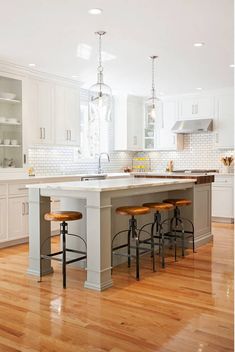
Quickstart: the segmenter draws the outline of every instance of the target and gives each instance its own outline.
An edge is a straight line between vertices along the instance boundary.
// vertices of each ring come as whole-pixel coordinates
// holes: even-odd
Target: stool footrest
[[[66,261],[66,264],[69,264],[79,261],[86,259],[86,256],[82,256],[82,257],[77,258],[69,260],[70,261]]]
[[[128,244],[125,244],[118,246],[114,248],[112,248],[112,251],[118,250],[119,249],[124,248],[128,246]]]

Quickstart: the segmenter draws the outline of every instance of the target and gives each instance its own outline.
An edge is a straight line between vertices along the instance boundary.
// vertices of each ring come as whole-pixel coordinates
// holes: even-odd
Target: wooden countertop
[[[191,179],[196,180],[196,183],[194,184],[203,184],[210,183],[214,182],[214,175],[196,174],[175,174],[171,173],[167,174],[167,173],[162,174],[152,173],[151,172],[147,173],[139,174],[135,173],[134,176],[138,178],[164,178],[181,179],[179,178],[186,179]]]

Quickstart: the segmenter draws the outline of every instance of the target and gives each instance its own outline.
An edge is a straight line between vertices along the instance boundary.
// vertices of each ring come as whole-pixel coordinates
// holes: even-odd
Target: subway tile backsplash
[[[174,160],[174,169],[183,169],[187,168],[192,169],[208,169],[213,168],[222,170],[222,165],[220,161],[221,157],[225,155],[233,155],[233,150],[217,150],[215,147],[215,137],[213,133],[206,133],[202,134],[190,134],[184,136],[184,150],[179,152],[175,151],[151,152],[148,153],[151,159],[151,167],[153,171],[165,171],[166,165],[169,160]],[[97,168],[98,160],[86,160],[82,159],[75,163],[74,160],[74,147],[61,147],[35,146],[29,149],[29,165],[35,168],[36,174],[41,175],[74,174],[78,173],[97,172]],[[110,164],[104,159],[102,162],[104,172],[122,172],[124,167],[132,165],[132,158],[135,152],[112,152],[110,155]]]

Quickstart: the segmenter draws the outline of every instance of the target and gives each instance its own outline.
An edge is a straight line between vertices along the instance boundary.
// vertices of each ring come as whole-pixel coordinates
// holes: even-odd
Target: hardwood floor
[[[147,351],[176,352],[202,352],[233,351],[233,225],[218,224],[213,226],[214,242],[201,248],[194,254],[190,251],[187,257],[174,263],[172,258],[167,258],[167,268],[152,274],[149,256],[143,259],[141,266],[141,281],[136,282],[134,276],[134,266],[129,271],[125,264],[113,270],[114,287],[104,292],[99,293],[84,289],[85,272],[68,266],[68,288],[63,291],[60,266],[56,262],[54,274],[43,278],[43,282],[39,285],[35,277],[27,276],[27,244],[0,250],[0,352],[28,351],[83,352],[142,352]]]

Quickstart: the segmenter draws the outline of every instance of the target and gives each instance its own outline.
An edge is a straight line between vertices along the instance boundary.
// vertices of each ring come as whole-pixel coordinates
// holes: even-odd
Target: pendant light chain
[[[99,36],[99,48],[98,46],[99,53],[98,64],[99,62],[98,71],[99,72],[103,72],[102,59],[102,35],[106,34],[104,33],[106,32],[97,32],[97,33]]]
[[[154,69],[154,59],[152,59],[152,87],[153,93],[155,90],[155,84]]]
[[[155,93],[156,89],[155,84],[155,61],[157,58],[157,56],[152,56],[150,57],[152,60],[152,98],[154,101],[155,97]]]

